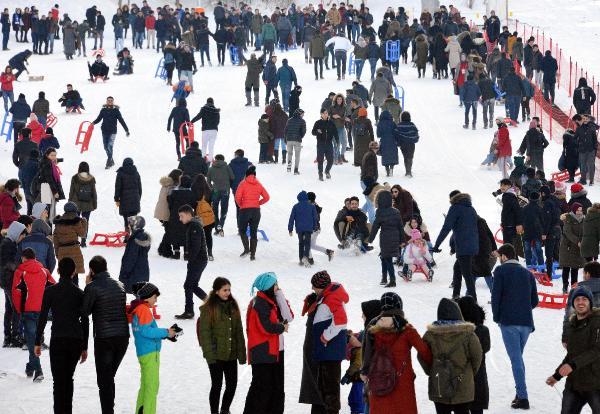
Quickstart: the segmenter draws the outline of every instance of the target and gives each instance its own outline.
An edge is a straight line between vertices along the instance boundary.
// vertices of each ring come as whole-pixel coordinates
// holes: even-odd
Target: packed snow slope
[[[162,291],[159,300],[160,326],[168,327],[175,322],[173,315],[182,311],[185,262],[160,258],[156,252],[163,228],[152,218],[161,177],[177,166],[173,136],[165,130],[172,90],[153,76],[160,56],[151,50],[132,50],[136,73],[93,85],[87,81],[86,58],[65,61],[59,41],[52,56],[32,56],[29,67],[32,74],[46,75],[44,82],[27,82],[25,75],[15,86],[16,93],[26,93],[30,105],[43,89],[59,121],[54,130],[62,145],[58,155],[66,160],[61,165],[65,187],[82,159],[89,162],[98,184],[99,209],[91,214],[90,233],[120,231],[122,221],[113,202],[115,169],[104,171],[105,158],[99,131],[95,131],[89,152],[80,154],[74,142],[79,123],[95,118],[107,95],[114,96],[132,133],[128,139],[120,129],[115,146],[115,160],[118,167],[125,157],[133,157],[143,180],[142,211],[154,240],[150,258],[151,279]],[[305,138],[299,177],[286,173],[283,165],[258,165],[258,178],[271,194],[271,201],[263,206],[261,226],[271,240],[259,242],[256,262],[238,259],[242,247],[236,232],[232,201],[224,238],[215,238],[214,257],[201,279],[201,286],[208,291],[215,276],[228,277],[245,316],[252,281],[260,272],[275,271],[296,315],[286,336],[286,413],[310,413],[310,407],[298,404],[305,320],[300,316],[304,296],[310,292],[310,277],[316,270],[327,269],[334,279],[344,284],[351,298],[348,305],[349,329],[362,329],[360,302],[379,297],[385,290],[378,285],[381,274],[377,241],[374,251],[356,258],[338,251],[330,264],[324,255],[316,254],[312,270],[297,265],[297,238],[287,236],[287,218],[300,190],[314,191],[323,210],[320,244],[333,248],[337,243],[331,225],[346,196],[360,195],[359,170],[350,164],[333,167],[331,181],[318,182],[315,163],[316,141],[309,133]],[[500,209],[492,196],[500,176],[499,171],[483,169],[479,165],[487,153],[493,131],[481,129],[481,117],[478,131],[462,130],[463,115],[449,81],[431,79],[430,67],[426,79],[418,79],[412,65],[402,65],[396,80],[406,91],[406,106],[422,135],[416,151],[412,180],[405,178],[399,165],[395,177],[387,179],[381,167],[379,180],[400,184],[414,194],[433,237],[437,236],[448,206],[448,193],[455,189],[470,193],[478,213],[486,219],[494,231],[498,226]],[[263,108],[246,108],[243,90],[246,68],[232,67],[227,59],[226,67],[201,67],[194,79],[196,91],[187,101],[192,117],[211,96],[223,117],[215,150],[229,160],[237,148],[244,148],[251,161],[258,161],[257,122]],[[195,321],[179,322],[186,334],[175,344],[165,343],[162,354],[159,412],[195,413],[208,411],[209,373],[196,339]],[[563,312],[536,308],[534,315],[536,326],[525,352],[530,399],[533,413],[553,413],[559,411],[563,382],[553,390],[543,384],[565,355],[559,339]],[[47,351],[41,362],[47,379],[41,384],[34,384],[23,375],[28,353],[20,350],[0,349],[0,371],[7,374],[0,379],[0,401],[3,413],[52,413],[52,382]],[[438,300],[449,296],[453,259],[445,242],[432,284],[417,275],[411,284],[400,281],[394,290],[402,296],[407,319],[423,334],[428,323],[435,320]],[[491,321],[490,294],[482,280],[478,282],[478,293],[487,313],[493,347],[487,355],[491,413],[506,413],[515,391],[511,370],[498,327]],[[333,71],[326,72],[324,81],[315,82],[311,65],[305,64],[301,50],[277,54],[290,60],[304,89],[301,99],[309,132],[318,117],[320,104],[329,91],[342,92],[352,83],[350,75],[345,82],[336,81]],[[116,413],[133,413],[140,374],[132,340],[116,378]],[[90,359],[78,367],[75,378],[74,412],[100,412],[93,357],[93,343],[90,339]],[[56,102],[69,82],[82,94],[87,111],[81,115],[64,114]],[[434,413],[433,404],[427,399],[427,378],[415,361],[417,401],[421,413]],[[123,249],[89,248],[84,251],[86,260],[99,253],[107,257],[111,274],[117,278]],[[241,413],[251,377],[250,366],[240,366],[237,394],[231,412]],[[0,145],[0,180],[17,176],[11,162],[12,142]],[[547,174],[554,170],[560,149],[554,142],[546,153]],[[114,66],[116,59],[109,33],[105,42],[108,65]],[[526,126],[510,129],[514,149],[520,144]],[[23,46],[10,42],[11,52],[1,52],[4,63]],[[75,6],[75,18],[83,14],[83,4],[73,1],[61,7]],[[342,413],[350,413],[345,401],[350,387],[342,387]],[[100,6],[108,20],[112,14],[112,7]],[[592,200],[599,199],[596,186],[589,191]],[[216,63],[215,48],[211,46],[211,56]],[[363,76],[364,85],[369,86],[368,76]],[[497,114],[505,114],[502,108],[496,107]],[[383,14],[375,13],[377,22]],[[125,45],[131,48],[129,37]]]

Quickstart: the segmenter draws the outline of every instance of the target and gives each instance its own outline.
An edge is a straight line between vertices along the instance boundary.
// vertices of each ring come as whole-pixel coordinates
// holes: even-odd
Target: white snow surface
[[[66,188],[80,161],[87,160],[98,183],[99,207],[91,216],[90,233],[120,231],[122,222],[112,198],[116,168],[104,171],[105,156],[99,131],[94,134],[89,152],[81,155],[74,143],[79,122],[94,119],[108,94],[114,96],[132,133],[128,139],[119,127],[114,157],[118,167],[126,156],[134,159],[143,180],[142,212],[154,241],[150,257],[151,281],[160,287],[159,326],[167,327],[175,322],[173,315],[182,311],[185,262],[160,258],[156,252],[163,228],[152,217],[159,190],[158,179],[177,166],[172,134],[165,130],[172,90],[153,77],[160,55],[148,50],[131,50],[135,61],[135,75],[111,78],[107,83],[89,84],[85,58],[65,61],[59,41],[52,56],[32,56],[29,67],[32,74],[45,74],[44,82],[27,82],[25,73],[15,86],[16,94],[24,92],[32,105],[39,90],[44,90],[59,121],[54,130],[61,143],[63,182]],[[251,283],[259,273],[274,270],[296,316],[286,337],[286,413],[309,413],[311,407],[298,404],[305,319],[300,315],[303,299],[310,291],[310,277],[316,270],[327,269],[335,281],[343,283],[351,297],[347,308],[350,329],[361,330],[362,324],[360,302],[380,297],[385,290],[378,285],[381,273],[377,241],[373,252],[353,258],[338,251],[332,263],[317,252],[312,270],[297,265],[297,238],[287,236],[287,218],[300,190],[314,191],[322,208],[320,244],[334,248],[337,243],[331,225],[346,196],[360,195],[359,170],[349,164],[332,168],[332,181],[317,181],[315,140],[309,133],[305,138],[299,177],[287,173],[282,165],[258,165],[258,178],[271,194],[271,201],[262,207],[261,228],[270,236],[270,242],[259,241],[256,262],[240,259],[241,244],[236,234],[233,199],[223,238],[214,238],[214,262],[210,262],[202,277],[201,287],[208,291],[216,275],[229,277],[245,318]],[[386,180],[382,167],[379,180],[406,187],[417,200],[432,237],[438,236],[448,204],[448,193],[456,188],[471,194],[476,211],[486,219],[494,232],[498,227],[500,208],[490,193],[497,188],[500,172],[479,167],[489,148],[493,131],[481,129],[481,112],[477,131],[462,130],[463,115],[449,81],[432,80],[430,67],[426,79],[418,79],[412,66],[401,65],[396,81],[406,90],[406,105],[420,131],[412,180],[405,178],[399,165],[395,177]],[[231,67],[228,57],[226,67],[201,67],[193,80],[197,91],[187,99],[192,117],[210,96],[214,98],[222,117],[216,149],[229,160],[237,148],[244,148],[250,161],[258,162],[257,124],[262,108],[246,108],[243,87],[245,68]],[[196,339],[194,321],[178,321],[186,334],[176,343],[163,344],[159,412],[208,412],[209,373]],[[558,413],[564,381],[551,390],[544,382],[565,355],[560,340],[563,311],[538,309],[533,312],[536,326],[525,351],[529,396],[533,413]],[[52,385],[48,351],[41,357],[46,380],[41,384],[34,384],[23,375],[28,353],[20,350],[0,349],[0,370],[8,375],[0,379],[0,404],[2,413],[52,413]],[[437,302],[443,297],[449,297],[453,259],[445,242],[431,285],[417,274],[411,284],[400,280],[394,290],[402,297],[407,318],[422,335],[428,323],[436,319]],[[491,320],[490,293],[481,279],[478,283],[478,295],[487,312],[492,344],[487,360],[491,413],[507,413],[515,391],[509,362],[498,327]],[[291,51],[278,56],[288,58],[304,88],[301,100],[309,132],[318,117],[320,104],[329,91],[343,92],[352,81],[336,82],[333,71],[326,72],[324,81],[314,82],[312,66],[304,63],[302,51]],[[116,413],[133,413],[139,381],[139,369],[132,340],[116,378]],[[90,337],[90,358],[77,368],[75,379],[74,412],[100,413],[93,357],[93,341]],[[87,111],[82,115],[64,114],[56,101],[70,81],[82,95]],[[421,413],[434,413],[434,406],[427,398],[427,378],[413,356],[418,406]],[[84,252],[86,261],[97,253],[107,257],[112,277],[118,277],[122,249],[88,247]],[[237,392],[231,411],[241,413],[251,377],[250,366],[240,366]],[[0,144],[1,180],[17,175],[10,159],[13,143]],[[554,142],[546,153],[547,174],[553,171],[561,149]],[[85,2],[71,1],[60,4],[74,18],[81,18]],[[113,67],[116,61],[110,33],[106,37],[107,63]],[[526,126],[510,129],[514,150],[521,142]],[[385,9],[382,1],[369,1],[377,22]],[[110,21],[114,2],[102,2],[101,9]],[[342,387],[342,413],[350,413],[346,403],[349,386]],[[2,52],[5,61],[23,46],[10,41],[11,52]],[[591,200],[599,199],[597,186],[589,189]],[[211,58],[216,62],[215,46],[211,45]],[[558,292],[559,286],[539,290]],[[368,75],[362,74],[365,85],[369,87]],[[496,115],[505,112],[496,106]],[[540,13],[532,13],[530,21]]]

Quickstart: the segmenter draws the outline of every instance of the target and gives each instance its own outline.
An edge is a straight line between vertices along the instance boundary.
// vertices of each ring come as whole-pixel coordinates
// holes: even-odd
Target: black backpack
[[[462,375],[457,375],[457,368],[449,357],[466,344],[466,340],[461,340],[447,352],[434,356],[429,377],[429,387],[433,392],[433,397],[437,399],[450,400],[455,396],[460,382],[463,380]]]
[[[92,201],[93,191],[93,187],[91,183],[90,181],[90,183],[86,183],[81,185],[78,192],[77,197],[78,201],[83,202],[90,202]]]

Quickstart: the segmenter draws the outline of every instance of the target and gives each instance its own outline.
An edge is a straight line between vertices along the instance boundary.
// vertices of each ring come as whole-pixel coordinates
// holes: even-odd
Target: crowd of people
[[[300,174],[302,142],[308,131],[315,137],[318,180],[332,180],[333,167],[351,163],[361,171],[356,194],[346,198],[333,223],[323,225],[316,192],[301,190],[290,212],[287,231],[298,236],[298,265],[314,266],[313,250],[331,261],[338,249],[372,258],[373,242],[379,236],[382,287],[394,289],[397,275],[407,281],[420,272],[431,283],[437,266],[434,257],[450,234],[450,250],[454,257],[451,298],[440,299],[436,317],[422,337],[404,314],[402,298],[392,290],[362,304],[362,330],[351,332],[346,307],[351,295],[324,270],[313,274],[301,312],[306,321],[299,403],[312,405],[311,412],[333,414],[342,410],[341,384],[352,384],[348,400],[352,413],[418,412],[410,348],[415,348],[437,413],[483,413],[491,400],[484,357],[492,345],[484,311],[476,291],[475,279],[483,276],[490,290],[492,319],[499,326],[515,383],[515,398],[505,404],[514,409],[530,409],[525,373],[524,348],[535,327],[532,310],[538,305],[537,285],[562,271],[563,293],[568,296],[561,340],[568,354],[545,383],[552,386],[566,376],[561,412],[578,414],[586,404],[600,411],[599,346],[600,267],[598,263],[600,203],[591,203],[584,185],[594,185],[598,127],[590,113],[596,97],[583,78],[574,92],[576,129],[565,131],[560,169],[568,172],[570,199],[564,182],[545,179],[543,150],[549,145],[537,118],[530,117],[529,102],[536,86],[544,89],[545,99],[553,102],[557,66],[549,51],[543,56],[532,37],[525,43],[492,12],[481,27],[470,26],[455,7],[424,11],[410,23],[404,7],[387,10],[377,32],[373,15],[364,4],[276,8],[270,17],[248,6],[214,6],[214,34],[204,10],[165,6],[153,9],[146,3],[120,7],[112,18],[118,61],[116,74],[133,74],[133,59],[123,43],[131,27],[132,48],[162,51],[167,84],[177,68],[179,84],[173,85],[175,105],[167,119],[167,130],[174,133],[178,165],[159,180],[160,190],[153,215],[165,229],[157,249],[160,257],[187,261],[181,322],[195,318],[194,296],[201,300],[196,334],[210,373],[210,413],[228,414],[236,392],[238,364],[252,365],[252,378],[243,413],[284,413],[285,336],[295,316],[275,273],[266,271],[255,278],[245,323],[228,278],[216,277],[208,294],[199,285],[203,273],[215,256],[213,236],[222,237],[233,193],[238,233],[243,249],[239,257],[256,261],[261,208],[271,197],[257,176],[261,172],[240,147],[229,161],[219,152],[217,137],[222,114],[211,96],[193,119],[188,113],[186,95],[192,92],[196,50],[210,66],[210,37],[216,43],[219,66],[224,64],[227,49],[232,62],[246,67],[246,106],[260,106],[260,84],[265,84],[264,113],[258,118],[258,164],[282,162],[288,173]],[[110,277],[107,260],[100,256],[84,259],[90,217],[103,201],[88,162],[81,162],[66,192],[60,177],[60,140],[47,125],[50,105],[42,90],[31,108],[22,92],[14,101],[13,83],[26,68],[30,55],[53,53],[53,41],[62,35],[66,59],[72,59],[76,49],[85,56],[85,38],[94,37],[94,50],[102,48],[106,19],[94,5],[79,25],[56,6],[45,16],[34,7],[2,13],[3,49],[7,50],[11,27],[17,42],[26,42],[31,29],[33,48],[13,56],[0,79],[5,111],[12,113],[14,150],[12,159],[19,177],[7,180],[0,190],[0,282],[5,298],[3,346],[29,350],[25,372],[35,383],[45,380],[39,357],[49,348],[56,414],[72,412],[73,377],[77,364],[88,359],[89,317],[93,320],[94,356],[102,413],[114,413],[116,393],[114,378],[129,345],[130,326],[142,375],[135,412],[156,413],[162,339],[176,342],[182,327],[159,328],[152,311],[161,292],[152,279],[148,255],[153,243],[142,215],[142,180],[132,157],[125,158],[114,176],[114,199],[127,234],[118,278]],[[390,181],[401,152],[406,176],[410,179],[419,131],[395,93],[399,64],[409,64],[409,52],[421,79],[430,63],[434,79],[451,79],[465,113],[464,129],[476,128],[478,103],[483,107],[484,129],[498,126],[485,164],[497,164],[503,174],[497,196],[501,205],[502,247],[498,245],[484,218],[479,216],[468,192],[456,190],[449,194],[450,207],[436,239],[425,223],[415,196],[406,188],[379,177],[379,164]],[[329,92],[320,107],[318,121],[307,127],[299,100],[303,90],[296,72],[285,57],[277,68],[276,48],[283,52],[302,47],[306,64],[314,65],[315,83],[323,79],[323,66],[336,69],[337,81],[346,81],[348,56],[353,53],[354,79],[344,93]],[[100,123],[107,169],[111,169],[118,122],[128,136],[130,131],[118,106],[109,95],[93,123]],[[58,101],[70,113],[84,109],[81,94],[70,84]],[[509,125],[530,122],[513,164]],[[98,52],[89,68],[91,81],[108,80],[108,67]],[[327,247],[318,245],[318,236],[331,224],[339,245]],[[201,120],[201,141],[189,142],[188,127]],[[360,83],[365,62],[370,62],[370,89]],[[504,100],[507,116],[494,118],[494,106]],[[389,41],[399,45],[397,57],[388,54]],[[49,320],[53,326],[46,346],[44,331]],[[350,367],[342,373],[342,361],[349,359]],[[368,106],[374,106],[374,120],[369,119]],[[63,214],[56,207],[64,199]]]

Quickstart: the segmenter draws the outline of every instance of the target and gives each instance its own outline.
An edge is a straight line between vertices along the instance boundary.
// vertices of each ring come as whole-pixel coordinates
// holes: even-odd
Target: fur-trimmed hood
[[[167,176],[164,176],[160,178],[159,182],[161,186],[166,188],[174,186],[174,182],[172,178]]]
[[[460,193],[455,195],[450,199],[450,203],[453,205],[460,204],[464,204],[470,206],[472,205],[471,197],[469,194],[465,193]]]
[[[427,331],[434,335],[452,335],[468,333],[474,333],[475,329],[475,325],[472,323],[463,321],[459,321],[459,322],[451,324],[437,324],[433,323],[427,325]]]

